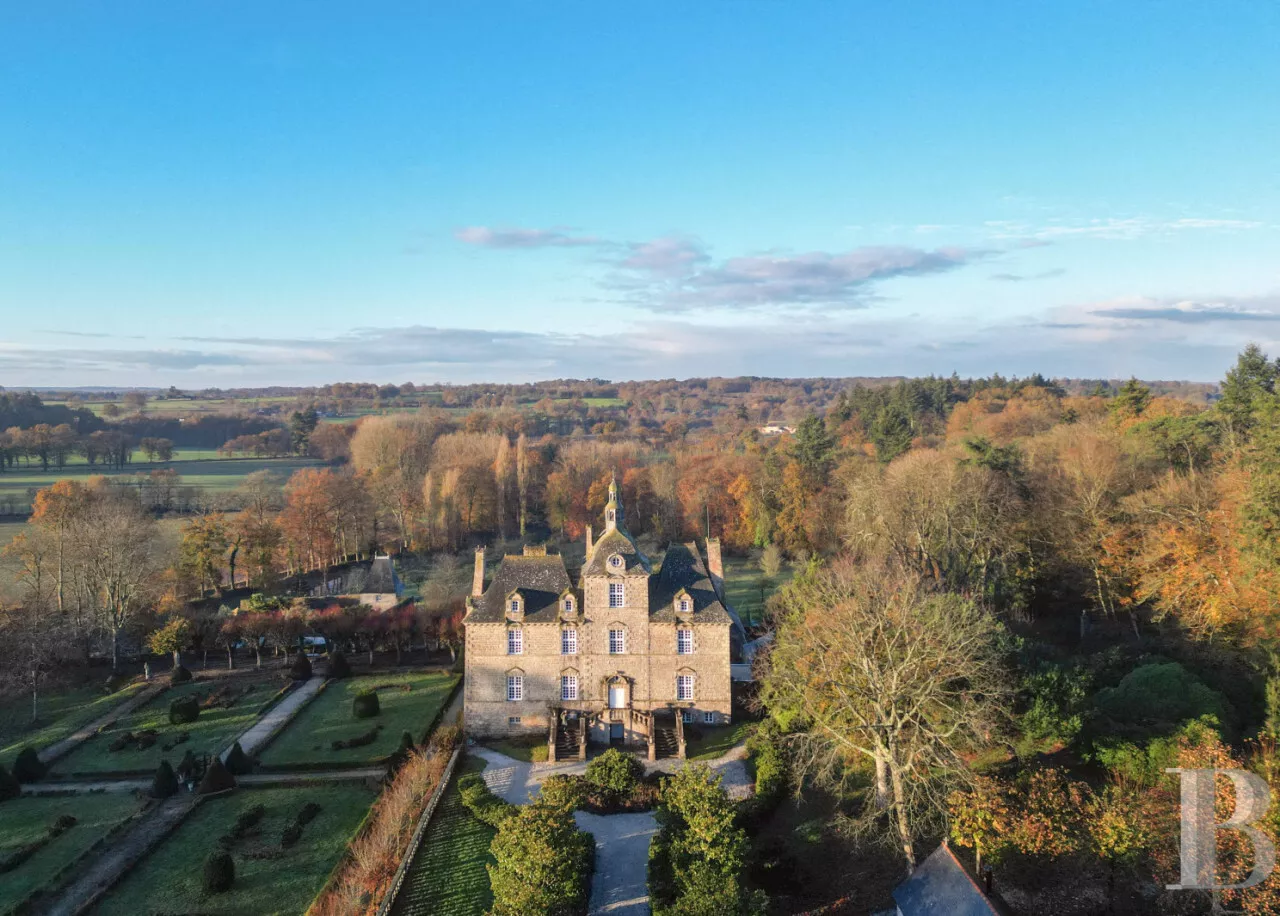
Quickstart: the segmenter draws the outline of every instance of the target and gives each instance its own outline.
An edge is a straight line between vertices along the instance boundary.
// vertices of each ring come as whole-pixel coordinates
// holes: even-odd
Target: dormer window
[[[566,617],[573,617],[576,612],[576,601],[572,594],[564,593],[561,598],[561,608],[562,614]]]
[[[517,591],[509,594],[507,598],[507,613],[508,617],[517,619],[522,617],[524,612],[524,603],[523,596]]]
[[[676,615],[681,618],[687,618],[693,611],[693,603],[691,598],[686,591],[682,590],[675,596],[673,604]]]
[[[615,553],[609,557],[608,564],[611,569],[617,570],[621,570],[624,568],[625,564],[624,558],[619,554]]]

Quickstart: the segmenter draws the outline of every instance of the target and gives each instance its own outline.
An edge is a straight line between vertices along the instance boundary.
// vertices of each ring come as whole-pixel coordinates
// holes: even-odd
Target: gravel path
[[[37,911],[42,916],[74,916],[86,910],[99,893],[109,888],[189,813],[195,802],[194,797],[183,795],[168,799],[138,821],[120,837],[114,838],[103,853],[87,865],[86,870],[60,893]]]
[[[648,916],[650,909],[647,882],[647,867],[650,842],[658,830],[655,816],[650,812],[601,816],[579,811],[574,814],[578,828],[594,836],[596,844],[596,863],[589,904],[589,916],[604,914],[611,916]]]
[[[102,717],[82,727],[63,739],[38,752],[38,756],[43,763],[50,764],[69,753],[81,744],[93,737],[100,731],[152,699],[164,689],[164,685],[153,683],[118,705]]]
[[[301,687],[297,687],[237,739],[246,755],[253,756],[283,729],[298,711],[312,699],[325,683],[326,678],[316,675],[305,682]],[[221,755],[224,762],[231,749],[230,745]]]

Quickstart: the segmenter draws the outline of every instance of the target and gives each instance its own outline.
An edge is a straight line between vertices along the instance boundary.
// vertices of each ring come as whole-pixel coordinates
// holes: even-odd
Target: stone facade
[[[547,732],[553,717],[586,718],[593,723],[588,737],[594,742],[643,743],[655,714],[705,724],[727,724],[732,718],[730,663],[742,647],[744,632],[735,612],[724,602],[722,581],[709,573],[696,544],[672,544],[656,574],[625,528],[615,485],[607,507],[605,530],[591,546],[580,575],[573,581],[560,556],[548,556],[542,548],[527,548],[524,555],[505,557],[485,588],[483,551],[477,551],[475,580],[466,618],[465,720],[468,733],[481,738]],[[719,560],[718,544],[713,544],[713,559]]]

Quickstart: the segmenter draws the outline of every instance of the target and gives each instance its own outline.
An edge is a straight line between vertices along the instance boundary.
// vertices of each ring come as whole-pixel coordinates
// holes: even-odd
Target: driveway
[[[549,776],[557,774],[578,775],[585,773],[586,766],[585,762],[577,762],[550,764],[533,764],[517,760],[483,747],[473,746],[467,752],[486,760],[486,766],[482,775],[490,790],[511,804],[523,805],[528,803],[537,792],[542,781]]]
[[[650,812],[601,816],[579,811],[574,813],[578,828],[593,835],[596,843],[596,868],[593,876],[588,915],[605,914],[612,916],[647,916],[651,912],[647,884],[647,867],[650,842],[658,830],[655,816]]]

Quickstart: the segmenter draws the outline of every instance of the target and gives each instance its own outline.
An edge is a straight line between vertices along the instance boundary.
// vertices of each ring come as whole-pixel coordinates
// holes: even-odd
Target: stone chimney
[[[484,592],[485,566],[485,547],[477,547],[475,553],[473,581],[471,594],[473,598],[478,598],[482,596]]]
[[[589,560],[593,547],[593,531],[592,526],[588,524],[586,527],[586,553]]]
[[[721,546],[718,538],[708,538],[706,542],[707,562],[708,572],[717,596],[724,601],[724,585],[723,564],[721,552]]]

